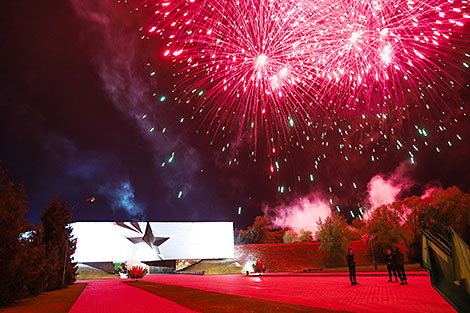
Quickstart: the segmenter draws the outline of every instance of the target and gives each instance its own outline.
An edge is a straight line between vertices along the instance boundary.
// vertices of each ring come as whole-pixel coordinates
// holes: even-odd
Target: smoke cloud
[[[99,191],[102,195],[103,194],[111,199],[112,207],[113,210],[124,210],[129,216],[134,217],[143,217],[144,211],[142,206],[136,202],[135,197],[134,190],[129,181],[125,181],[113,186],[100,186]]]
[[[115,106],[138,125],[142,135],[146,140],[153,153],[154,165],[163,177],[162,181],[174,193],[169,193],[167,201],[174,201],[177,195],[181,193],[183,197],[195,190],[194,177],[201,167],[200,156],[194,148],[177,135],[167,128],[171,126],[165,124],[160,111],[165,109],[155,105],[157,101],[154,92],[158,91],[158,72],[151,80],[143,67],[143,61],[148,56],[141,51],[141,34],[137,33],[136,19],[130,18],[128,11],[124,11],[113,1],[70,0],[78,16],[85,20],[87,29],[92,30],[96,37],[101,39],[96,45],[94,55],[98,73],[103,84],[104,89]],[[172,162],[178,162],[179,165],[166,170]]]
[[[368,195],[367,202],[369,203],[371,211],[375,210],[379,206],[390,203],[396,201],[400,193],[410,187],[411,183],[410,179],[407,176],[408,167],[407,163],[402,163],[394,172],[387,176],[385,175],[379,174],[372,177],[367,186],[368,190]]]
[[[431,197],[433,193],[439,190],[442,190],[442,188],[438,187],[430,187],[426,189],[423,193],[420,198],[423,199],[425,199]]]
[[[319,219],[323,220],[331,214],[331,208],[328,202],[315,193],[305,198],[300,199],[288,205],[281,205],[274,208],[270,208],[267,206],[263,207],[264,214],[270,219],[273,226],[284,228],[289,227],[298,233],[302,230],[306,230],[310,231],[315,235],[318,225],[317,223]]]
[[[124,167],[121,162],[112,155],[94,151],[80,151],[74,142],[65,136],[49,133],[45,135],[47,139],[44,147],[54,159],[55,165],[61,168],[65,179],[75,182],[77,187],[84,190],[74,190],[77,194],[85,197],[92,196],[98,196],[102,205],[106,203],[110,205],[113,211],[123,210],[131,217],[143,217],[144,213],[144,206],[136,202],[134,189]],[[98,189],[93,191],[87,189],[85,182],[91,182],[98,184]],[[73,199],[71,195],[65,195],[66,198]],[[107,197],[107,201],[102,200]]]

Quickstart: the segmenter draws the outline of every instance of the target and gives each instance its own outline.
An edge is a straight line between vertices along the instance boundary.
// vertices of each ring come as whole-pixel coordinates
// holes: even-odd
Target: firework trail
[[[199,97],[197,112],[203,114],[210,128],[231,128],[235,122],[240,134],[247,129],[252,129],[256,141],[258,129],[264,129],[266,138],[281,137],[287,141],[290,132],[285,126],[286,122],[291,125],[294,120],[309,120],[311,114],[317,114],[317,110],[323,108],[312,104],[319,98],[310,85],[314,74],[304,62],[310,43],[302,38],[298,38],[298,33],[301,27],[295,20],[304,18],[299,12],[298,6],[291,3],[264,1],[257,3],[249,1],[237,2],[215,2],[198,3],[185,10],[174,7],[170,9],[179,13],[178,17],[168,25],[177,31],[150,28],[151,31],[169,32],[168,38],[176,40],[169,43],[170,48],[163,53],[182,60],[188,64],[181,72],[183,76],[179,85],[190,98]],[[175,17],[168,11],[161,11],[162,16]],[[286,12],[286,16],[282,17],[279,12]],[[184,8],[186,3],[178,3]],[[293,128],[295,132],[301,128]],[[191,12],[198,12],[194,16]]]
[[[446,85],[455,83],[450,73],[452,68],[460,66],[466,40],[463,28],[469,17],[468,1],[418,0],[383,1],[355,0],[332,1],[328,0],[295,1],[285,0],[241,0],[237,1],[209,0],[186,0],[166,1],[151,0],[146,2],[156,13],[149,23],[148,32],[163,37],[168,47],[162,53],[182,65],[177,89],[183,94],[182,101],[193,104],[195,113],[201,115],[204,125],[214,133],[236,128],[239,138],[248,130],[255,142],[260,135],[272,142],[286,142],[294,136],[302,141],[320,118],[332,121],[332,116],[389,115],[398,120],[403,117],[410,102],[431,104],[443,95]]]

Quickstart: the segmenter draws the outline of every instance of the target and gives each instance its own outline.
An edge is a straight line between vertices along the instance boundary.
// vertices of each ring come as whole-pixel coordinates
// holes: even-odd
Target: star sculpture
[[[153,234],[152,229],[149,222],[147,222],[145,231],[142,236],[136,237],[125,237],[129,240],[135,244],[142,242],[144,242],[152,249],[156,248],[159,256],[163,260],[164,258],[160,248],[160,245],[167,241],[170,237],[155,237]],[[120,226],[132,230],[136,232],[142,233],[137,223],[131,223],[137,230],[134,229],[128,226],[123,223],[115,223]]]

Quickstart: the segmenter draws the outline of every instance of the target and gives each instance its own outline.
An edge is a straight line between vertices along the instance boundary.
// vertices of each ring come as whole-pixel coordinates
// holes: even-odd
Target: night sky
[[[350,210],[357,212],[357,204],[366,202],[368,182],[378,173],[386,178],[398,177],[407,184],[399,196],[419,195],[430,186],[450,187],[454,185],[470,193],[469,143],[470,127],[468,115],[470,99],[469,74],[464,53],[470,53],[469,25],[465,25],[455,58],[455,66],[446,68],[458,83],[438,85],[445,94],[421,99],[409,95],[406,108],[389,109],[387,122],[377,119],[377,112],[361,108],[360,114],[334,114],[312,118],[312,123],[319,126],[306,135],[298,122],[283,141],[276,138],[276,152],[272,151],[268,136],[260,130],[255,144],[252,133],[239,133],[237,128],[228,126],[225,132],[215,131],[193,105],[182,102],[181,75],[175,75],[184,65],[163,56],[166,43],[163,39],[146,35],[145,30],[152,13],[143,6],[137,11],[138,2],[96,1],[5,1],[1,4],[2,76],[0,99],[0,157],[2,167],[8,168],[10,179],[25,184],[31,208],[26,216],[32,224],[38,224],[41,211],[54,196],[67,201],[70,207],[90,196],[96,197],[96,202],[78,204],[73,211],[73,221],[119,221],[136,220],[165,221],[234,221],[237,229],[251,225],[254,217],[263,214],[262,207],[289,206],[299,200],[313,196],[322,198],[351,219]],[[425,137],[420,129],[426,129]]]

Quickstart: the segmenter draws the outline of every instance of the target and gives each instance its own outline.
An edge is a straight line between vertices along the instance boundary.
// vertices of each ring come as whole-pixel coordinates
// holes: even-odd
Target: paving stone
[[[360,284],[356,286],[351,286],[348,277],[340,276],[307,275],[303,276],[256,276],[234,275],[150,275],[145,277],[146,281],[177,285],[224,293],[292,303],[316,307],[357,312],[413,313],[420,312],[456,312],[432,287],[429,276],[408,276],[408,285],[402,285],[388,282],[388,276],[358,276],[357,279]]]
[[[74,313],[133,313],[168,312],[183,313],[195,311],[163,298],[159,297],[140,289],[128,285],[117,279],[104,279],[102,280],[89,280],[87,286],[75,303],[69,312]]]

